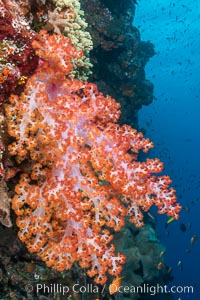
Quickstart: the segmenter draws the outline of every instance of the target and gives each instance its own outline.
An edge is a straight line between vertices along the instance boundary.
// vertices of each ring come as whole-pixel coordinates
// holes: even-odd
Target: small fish
[[[159,262],[157,265],[157,269],[160,270],[164,268],[165,266],[163,262]]]
[[[117,292],[121,283],[121,281],[123,277],[116,276],[118,277],[114,278],[112,282],[109,286],[109,291],[110,295],[112,295]]]
[[[166,222],[165,227],[166,227],[176,219],[173,217],[169,218]]]
[[[190,212],[190,208],[187,204],[185,208],[186,212],[190,213],[188,212]]]
[[[195,235],[192,236],[190,241],[191,245],[195,245],[194,244],[198,239],[199,238]]]
[[[159,258],[162,258],[164,256],[165,252],[166,251],[161,251],[159,255]]]
[[[167,273],[171,273],[172,271],[172,267],[168,267],[167,272]]]
[[[156,216],[152,213],[149,212],[147,213],[150,218],[155,221],[156,220]]]
[[[183,265],[181,260],[179,260],[177,264],[177,265],[181,271],[182,269],[183,271]]]
[[[169,237],[170,235],[170,234],[169,230],[166,230],[166,236]]]
[[[186,249],[185,252],[186,253],[188,254],[192,252],[191,251],[190,249]]]
[[[180,223],[179,227],[182,232],[186,232],[187,230],[187,228],[185,224],[184,223]]]

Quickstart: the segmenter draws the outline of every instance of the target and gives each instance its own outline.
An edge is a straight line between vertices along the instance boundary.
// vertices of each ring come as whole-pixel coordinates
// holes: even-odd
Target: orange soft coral
[[[66,79],[67,73],[71,71],[70,59],[81,55],[71,45],[69,40],[57,35],[49,36],[43,30],[32,44],[40,58],[38,69],[34,75],[28,80],[25,91],[20,98],[13,95],[7,108],[8,128],[10,135],[14,137],[16,141],[9,146],[10,153],[16,156],[18,161],[31,160],[30,169],[27,173],[22,175],[19,183],[16,187],[16,194],[13,199],[12,206],[16,213],[20,239],[25,242],[29,250],[38,254],[48,265],[61,271],[72,267],[74,262],[78,261],[81,267],[88,268],[88,276],[95,277],[95,281],[102,284],[106,281],[106,272],[115,275],[120,273],[125,257],[121,254],[116,254],[112,241],[111,229],[118,230],[124,225],[125,216],[129,216],[131,221],[137,226],[141,226],[143,217],[142,211],[148,211],[153,204],[158,206],[159,213],[165,213],[177,219],[181,207],[176,202],[175,190],[168,187],[171,182],[170,177],[151,175],[162,171],[164,165],[157,159],[149,159],[144,162],[136,161],[138,152],[142,150],[146,153],[153,145],[149,140],[128,125],[119,126],[117,122],[120,114],[120,106],[114,99],[99,92],[94,84]]]

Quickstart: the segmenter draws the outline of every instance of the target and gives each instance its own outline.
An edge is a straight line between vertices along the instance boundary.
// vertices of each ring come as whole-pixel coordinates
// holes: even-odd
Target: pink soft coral
[[[121,254],[116,255],[112,241],[111,229],[118,230],[123,226],[125,217],[130,216],[129,220],[139,227],[143,224],[143,216],[142,211],[148,211],[153,204],[158,206],[159,213],[166,213],[176,219],[181,208],[176,202],[175,190],[168,187],[171,182],[170,177],[151,175],[162,171],[164,165],[157,159],[149,159],[144,162],[136,161],[139,150],[146,152],[153,146],[149,140],[128,125],[121,126],[117,124],[120,114],[120,106],[114,99],[99,92],[94,84],[67,79],[65,75],[73,69],[70,61],[72,57],[80,57],[81,53],[71,46],[70,40],[58,35],[50,36],[43,30],[33,43],[36,53],[41,57],[37,72],[28,80],[25,91],[20,98],[14,95],[10,99],[10,104],[6,109],[9,122],[8,126],[9,132],[16,140],[9,148],[11,154],[16,156],[19,162],[25,159],[31,159],[30,169],[27,174],[23,174],[19,183],[16,187],[16,194],[13,199],[13,208],[17,215],[17,224],[20,228],[19,235],[20,239],[25,242],[29,250],[36,253],[50,266],[59,270],[70,269],[76,260],[82,268],[87,268],[89,277],[95,276],[95,282],[103,284],[106,280],[106,272],[115,275],[120,273],[125,257]]]

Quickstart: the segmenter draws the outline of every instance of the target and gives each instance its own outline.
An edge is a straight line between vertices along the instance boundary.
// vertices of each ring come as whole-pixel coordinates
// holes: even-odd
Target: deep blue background
[[[200,299],[200,178],[200,0],[179,0],[175,1],[165,0],[139,0],[134,23],[140,30],[142,40],[150,40],[155,45],[156,55],[151,59],[146,68],[146,76],[154,83],[156,99],[151,105],[142,109],[139,116],[139,125],[147,130],[146,135],[155,143],[155,148],[149,153],[153,157],[159,157],[165,164],[164,173],[170,175],[173,180],[173,185],[177,191],[178,201],[182,203],[183,208],[179,221],[172,223],[165,229],[166,216],[158,216],[157,227],[161,242],[166,246],[165,262],[173,268],[174,279],[171,285],[194,286],[194,294],[175,294],[173,299],[185,299],[196,300]],[[197,240],[192,246],[190,240],[193,235],[199,236]],[[180,223],[185,223],[186,233],[180,230]],[[182,269],[177,265],[180,260],[182,264]]]

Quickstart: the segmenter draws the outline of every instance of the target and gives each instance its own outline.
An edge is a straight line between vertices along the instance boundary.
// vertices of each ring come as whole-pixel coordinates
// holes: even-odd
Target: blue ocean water
[[[139,126],[146,129],[146,135],[152,139],[156,147],[150,153],[152,157],[159,157],[165,164],[164,173],[170,175],[173,180],[173,185],[176,189],[178,200],[183,206],[179,221],[174,221],[166,227],[164,222],[168,219],[164,216],[157,216],[157,227],[161,241],[166,247],[165,261],[172,269],[173,280],[170,285],[182,286],[193,286],[193,293],[183,293],[181,287],[174,295],[174,299],[186,299],[195,300],[200,299],[200,225],[199,221],[200,215],[200,98],[200,2],[196,0],[179,0],[175,1],[165,0],[140,0],[137,7],[134,25],[139,28],[142,40],[150,40],[155,46],[156,54],[146,66],[146,75],[155,85],[155,101],[147,107],[143,107],[139,116]],[[196,243],[190,243],[193,236]]]

